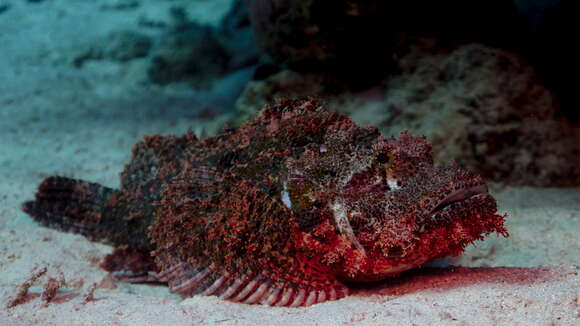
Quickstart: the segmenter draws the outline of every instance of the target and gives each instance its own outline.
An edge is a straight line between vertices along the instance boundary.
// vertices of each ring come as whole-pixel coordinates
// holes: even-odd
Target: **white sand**
[[[229,116],[225,110],[208,119],[204,111],[232,103],[233,99],[217,91],[190,91],[180,87],[162,88],[141,85],[144,59],[122,64],[103,61],[89,63],[81,69],[73,68],[70,63],[79,44],[120,28],[135,28],[138,17],[164,20],[170,5],[185,5],[192,17],[213,24],[219,19],[216,8],[227,10],[229,0],[183,0],[165,1],[143,0],[137,11],[99,11],[100,5],[132,1],[47,1],[36,4],[13,0],[0,0],[0,4],[11,4],[10,8],[0,15],[0,325],[274,325],[498,325],[580,325],[580,279],[577,266],[580,262],[580,189],[545,189],[519,188],[495,189],[501,209],[510,215],[507,226],[512,236],[508,239],[493,237],[469,249],[464,256],[449,261],[463,267],[452,269],[422,269],[397,279],[370,286],[352,288],[354,295],[341,300],[298,309],[251,306],[220,301],[214,297],[196,297],[181,301],[161,287],[118,284],[114,289],[98,265],[103,256],[111,251],[110,247],[89,242],[80,236],[61,233],[38,226],[19,210],[20,203],[33,197],[36,184],[45,177],[54,174],[86,179],[114,187],[118,185],[117,176],[128,159],[133,142],[150,133],[181,133],[190,127],[199,134],[211,134]],[[28,302],[9,309],[5,308],[19,284],[26,280],[34,266],[48,266],[48,276],[55,276],[62,270],[68,283],[56,302],[44,307],[38,296],[47,277],[40,279]],[[96,301],[81,304],[89,285],[96,282],[102,285],[95,292]]]

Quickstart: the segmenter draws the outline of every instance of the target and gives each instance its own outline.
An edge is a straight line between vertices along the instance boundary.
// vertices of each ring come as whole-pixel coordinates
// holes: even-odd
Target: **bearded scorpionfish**
[[[493,232],[507,236],[503,215],[498,215],[496,203],[481,178],[450,163],[434,167],[430,146],[424,137],[414,137],[403,131],[398,139],[382,137],[376,127],[361,127],[344,115],[325,110],[313,99],[284,100],[261,110],[257,117],[236,129],[225,129],[221,135],[199,140],[191,131],[180,137],[155,135],[146,137],[133,148],[132,158],[120,176],[120,189],[112,189],[95,183],[56,176],[47,178],[39,185],[35,200],[23,203],[23,210],[43,226],[80,234],[91,240],[112,244],[115,248],[101,265],[118,279],[131,282],[166,282],[171,292],[186,298],[196,294],[213,295],[235,302],[298,307],[338,299],[349,294],[345,283],[382,280],[440,257],[460,254],[467,245]]]

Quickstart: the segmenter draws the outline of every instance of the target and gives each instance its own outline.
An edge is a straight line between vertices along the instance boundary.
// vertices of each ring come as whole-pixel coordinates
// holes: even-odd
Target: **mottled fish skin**
[[[277,306],[305,306],[344,297],[349,292],[343,282],[381,280],[439,257],[461,254],[466,245],[493,232],[508,236],[503,224],[505,215],[497,215],[496,203],[480,177],[459,168],[452,163],[435,167],[432,160],[431,148],[424,137],[412,137],[403,131],[398,139],[383,138],[375,127],[360,127],[344,115],[323,109],[314,99],[284,100],[262,110],[256,118],[235,129],[227,129],[219,136],[199,140],[190,132],[182,136],[149,136],[135,146],[132,159],[121,174],[121,190],[115,190],[84,181],[52,177],[40,184],[35,200],[23,203],[23,209],[42,225],[82,234],[90,239],[112,244],[117,248],[101,265],[125,281],[167,281],[171,291],[186,297],[197,294],[218,296],[229,301]]]

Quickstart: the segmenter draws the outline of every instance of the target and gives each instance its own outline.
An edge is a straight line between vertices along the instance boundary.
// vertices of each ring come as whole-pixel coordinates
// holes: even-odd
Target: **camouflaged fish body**
[[[119,278],[129,281],[167,281],[171,291],[186,297],[196,294],[215,295],[231,301],[282,306],[305,306],[343,297],[349,292],[344,282],[381,280],[439,257],[460,254],[466,245],[492,232],[508,235],[503,226],[504,216],[497,215],[495,201],[480,178],[451,164],[434,168],[430,147],[424,138],[401,134],[400,139],[385,139],[372,127],[360,127],[343,115],[325,110],[311,100],[283,101],[262,110],[256,118],[237,129],[230,129],[216,137],[199,140],[190,132],[181,137],[152,135],[135,146],[132,159],[121,175],[121,190],[114,190],[92,183],[60,177],[50,177],[40,184],[35,201],[25,202],[22,209],[43,225],[84,235],[89,239],[112,244],[117,249],[104,260],[103,267]]]

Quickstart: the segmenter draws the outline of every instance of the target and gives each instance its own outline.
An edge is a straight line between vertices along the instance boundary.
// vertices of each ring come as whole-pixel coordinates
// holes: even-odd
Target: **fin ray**
[[[241,275],[234,275],[227,271],[221,271],[213,265],[205,267],[201,264],[180,263],[172,266],[158,274],[160,280],[168,282],[171,292],[186,297],[196,294],[207,295],[216,295],[223,299],[230,301],[249,304],[261,304],[273,306],[301,307],[323,302],[340,299],[348,294],[348,289],[342,284],[337,281],[327,282],[300,280],[290,276],[285,279],[274,278],[265,271],[258,273],[249,272]]]

